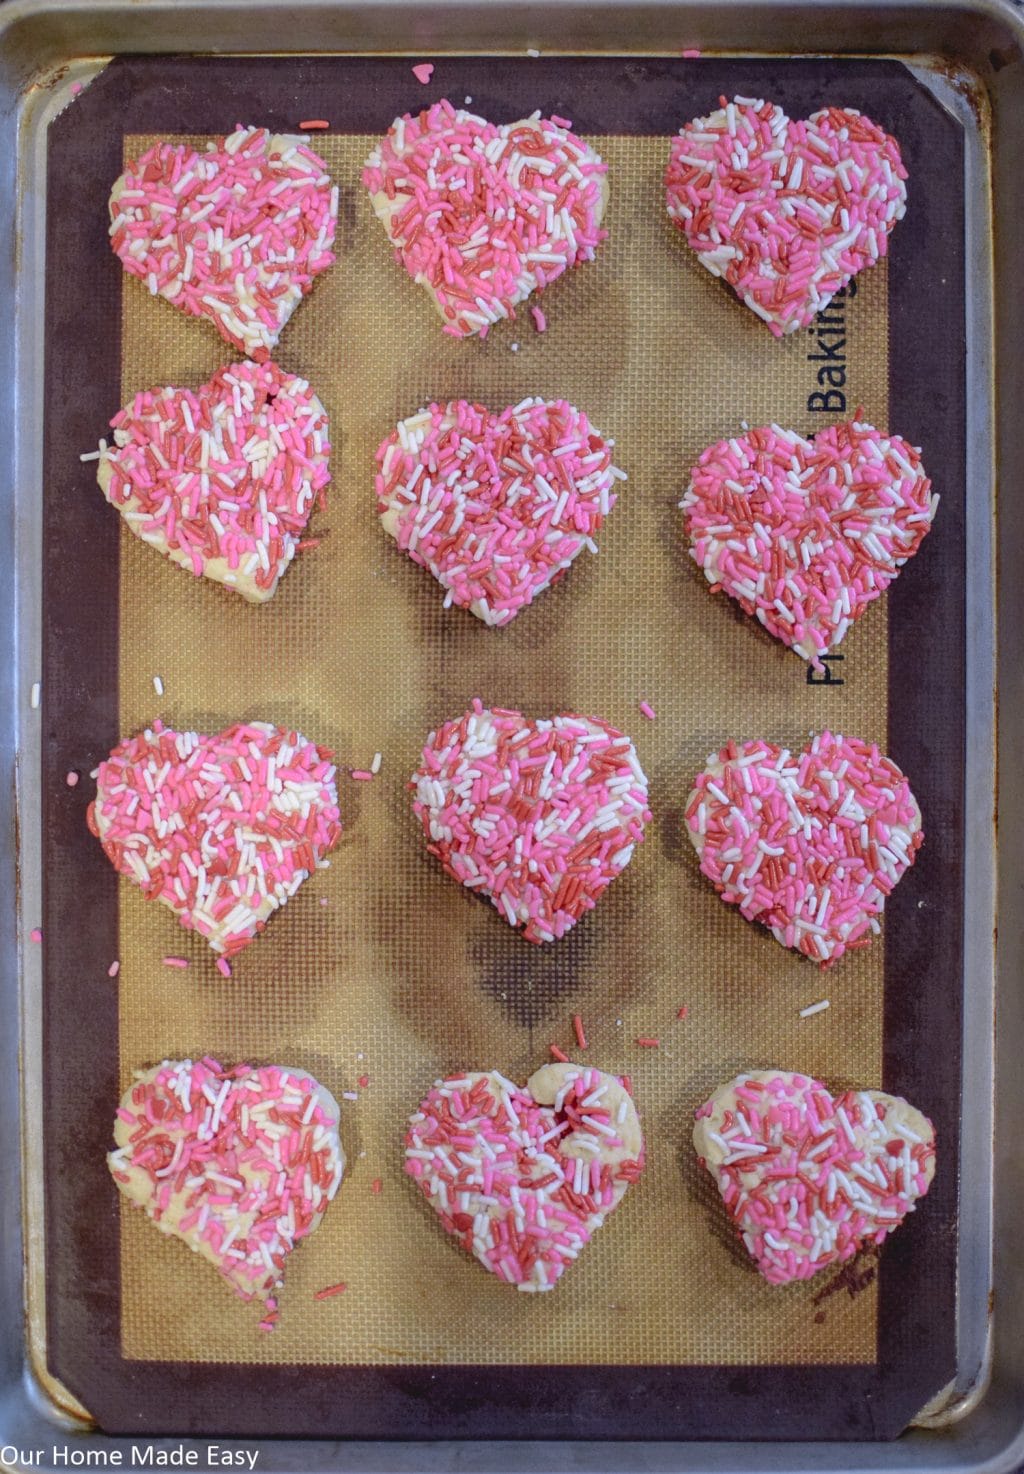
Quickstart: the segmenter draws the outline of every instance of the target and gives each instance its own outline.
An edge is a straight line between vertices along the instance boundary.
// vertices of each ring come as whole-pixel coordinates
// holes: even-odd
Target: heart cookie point
[[[453,879],[488,898],[504,919],[532,943],[551,942],[565,935],[626,867],[651,815],[647,807],[647,782],[631,740],[600,720],[568,715],[532,721],[516,711],[484,708],[478,700],[468,712],[431,733],[424,748],[422,765],[413,776],[414,809],[423,826],[429,850]]]
[[[694,467],[681,505],[692,554],[713,589],[722,589],[776,637],[814,665],[835,648],[872,601],[880,597],[918,549],[930,529],[938,504],[917,449],[897,436],[888,436],[856,419],[824,429],[809,440],[776,425],[764,426],[705,448]]]
[[[315,1231],[341,1182],[345,1163],[338,1132],[339,1107],[329,1092],[306,1072],[277,1066],[224,1068],[211,1058],[167,1062],[140,1073],[122,1098],[114,1123],[115,1150],[108,1154],[108,1166],[123,1195],[145,1211],[160,1231],[179,1238],[215,1266],[236,1293],[246,1300],[257,1298],[276,1311],[276,1294],[282,1284],[285,1260],[300,1241]]]
[[[825,1086],[808,1076],[779,1070],[745,1073],[721,1086],[697,1112],[693,1138],[695,1151],[715,1180],[727,1210],[763,1277],[774,1285],[809,1279],[826,1267],[846,1261],[868,1244],[881,1244],[927,1192],[935,1171],[935,1134],[931,1122],[905,1100],[875,1090],[848,1091],[834,1098]]]
[[[302,136],[272,135],[265,128],[241,127],[199,152],[191,146],[157,142],[116,180],[110,199],[110,241],[125,270],[187,314],[210,320],[225,339],[248,356],[265,359],[276,344],[280,332],[318,274],[332,264],[339,197],[322,161]]]
[[[642,1132],[633,1102],[618,1078],[589,1067],[555,1063],[538,1069],[523,1088],[496,1072],[471,1072],[437,1082],[410,1121],[406,1142],[406,1167],[450,1233],[496,1277],[526,1292],[549,1291],[640,1175],[645,1161]]]
[[[414,561],[429,569],[445,591],[445,604],[467,609],[489,626],[505,625],[565,572],[585,546],[596,553],[595,539],[615,501],[614,484],[626,477],[611,461],[613,441],[604,439],[583,414],[566,402],[527,398],[497,414],[464,400],[435,405],[403,420],[377,450],[376,498],[383,528]]]
[[[514,314],[515,306],[578,263],[591,260],[605,233],[600,227],[606,201],[605,165],[590,147],[572,133],[566,120],[535,115],[511,124],[495,125],[444,100],[416,115],[400,116],[370,155],[362,176],[373,206],[409,275],[429,292],[449,334],[461,337],[486,332],[491,325]]]
[[[182,925],[204,937],[216,954],[229,958],[244,948],[265,926],[271,915],[288,901],[315,869],[323,867],[341,832],[332,756],[300,735],[262,722],[239,723],[214,736],[172,731],[157,721],[145,732],[123,740],[97,770],[97,795],[87,814],[89,824],[118,873],[142,888],[146,899],[159,899],[174,911]]]
[[[906,173],[896,140],[854,109],[827,107],[805,120],[792,122],[778,106],[755,99],[722,99],[719,111],[684,126],[672,144],[665,180],[668,213],[704,266],[715,276],[722,277],[778,337],[806,326],[857,273],[886,255],[889,234],[906,211]]]
[[[295,555],[314,507],[322,505],[329,478],[329,429],[326,411],[306,380],[284,372],[275,364],[245,362],[224,367],[198,390],[166,388],[142,392],[113,418],[114,445],[100,451],[96,477],[104,494],[136,536],[182,568],[223,585],[252,603],[269,601]]]
[[[685,804],[685,821],[702,870],[725,901],[738,906],[743,917],[766,926],[780,943],[827,967],[848,951],[866,944],[878,930],[886,898],[915,859],[923,840],[920,809],[903,772],[872,744],[825,732],[796,754],[763,740],[729,744],[708,760]]]

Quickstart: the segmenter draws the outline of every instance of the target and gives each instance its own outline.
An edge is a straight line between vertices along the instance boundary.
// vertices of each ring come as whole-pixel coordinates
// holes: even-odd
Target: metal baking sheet
[[[897,742],[925,741],[921,750],[922,767],[927,763],[937,799],[957,791],[955,782],[943,784],[943,762],[949,766],[946,777],[962,762],[965,733],[956,717],[960,696],[984,671],[987,650],[984,614],[987,606],[985,526],[990,505],[986,478],[984,407],[980,416],[961,418],[961,406],[973,403],[958,380],[957,352],[949,353],[949,333],[957,325],[930,309],[921,256],[907,252],[905,281],[893,289],[894,315],[891,318],[892,380],[890,385],[890,423],[927,444],[943,446],[944,513],[957,517],[956,483],[959,476],[962,491],[970,484],[972,520],[956,526],[958,534],[963,529],[967,582],[965,583],[971,616],[969,636],[973,664],[965,670],[956,659],[930,664],[926,647],[928,599],[942,593],[946,616],[957,621],[956,562],[945,568],[941,590],[926,585],[911,590],[910,582],[897,584],[890,598],[890,668],[899,679],[901,710],[917,717],[913,732],[895,734]],[[58,947],[62,938],[60,884],[72,880],[81,896],[81,866],[84,863],[103,889],[104,878],[90,863],[85,844],[71,828],[62,833],[52,807],[48,855],[52,908],[46,917],[47,968],[60,985],[47,980],[46,1002],[64,1007],[50,1006],[47,1023],[51,1060],[71,1065],[67,1101],[91,1097],[97,1102],[95,1110],[83,1108],[76,1123],[76,1134],[63,1139],[72,1145],[63,1149],[56,1171],[49,1172],[50,1222],[71,1221],[67,1199],[61,1204],[62,1195],[82,1190],[75,1186],[79,1161],[104,1141],[112,1086],[103,1066],[103,1034],[112,1034],[115,1021],[102,1015],[110,1000],[99,997],[82,979],[76,1002],[71,992],[58,993],[57,988],[72,989],[76,974],[88,971],[83,963],[93,948],[109,957],[109,905],[98,894],[96,904],[86,904],[75,926],[66,932],[66,950],[62,957]],[[638,1378],[636,1367],[630,1370],[630,1384],[641,1416],[631,1426],[629,1417],[606,1418],[594,1405],[606,1393],[609,1404],[614,1402],[616,1378],[594,1379],[575,1389],[559,1369],[562,1405],[530,1427],[536,1435],[555,1432],[569,1436],[631,1437],[653,1433],[661,1437],[802,1436],[783,1405],[793,1387],[792,1371],[765,1377],[757,1389],[747,1375],[738,1377],[733,1370],[717,1391],[705,1367],[694,1383],[707,1414],[680,1405],[692,1395],[677,1369],[666,1369],[666,1380]],[[942,1357],[948,1355],[952,1391],[946,1395],[956,1404],[976,1381],[984,1354],[979,1328],[985,1324],[984,1307],[979,1318],[977,1303],[987,1299],[977,1271],[984,1270],[988,1240],[973,1238],[965,1245],[965,1206],[967,1231],[988,1234],[984,1211],[978,1211],[987,1197],[987,1179],[973,1176],[986,1164],[977,1162],[977,1138],[973,1137],[974,1155],[965,1154],[958,1261],[953,1253],[956,1209],[952,1195],[946,1199],[930,1198],[939,1204],[935,1216],[946,1226],[946,1244],[936,1246],[928,1269],[936,1275],[940,1293],[918,1295],[918,1303],[927,1307],[918,1318],[901,1317],[887,1337],[884,1323],[885,1294],[882,1299],[883,1333],[879,1343],[883,1356],[901,1345],[908,1366],[916,1361],[922,1370],[918,1385],[935,1387],[945,1379],[940,1375]],[[97,665],[97,649],[103,650],[105,629],[110,634],[111,606],[102,597],[104,557],[84,571],[74,595],[74,614],[58,629],[60,596],[49,600],[45,628],[51,634],[46,690],[58,693],[64,708],[57,722],[57,705],[43,707],[44,752],[50,771],[44,776],[43,791],[50,791],[69,763],[63,747],[73,730],[79,751],[83,732],[94,733],[98,751],[112,741],[109,706],[104,707],[102,655]],[[117,1272],[96,1274],[105,1252],[94,1214],[87,1215],[82,1228],[69,1242],[62,1235],[58,1252],[78,1256],[76,1263],[66,1263],[61,1286],[82,1285],[84,1293],[56,1294],[51,1264],[49,1281],[38,1284],[38,1291],[47,1295],[49,1342],[46,1355],[50,1374],[84,1394],[87,1382],[95,1388],[113,1370],[107,1391],[117,1399],[125,1389],[124,1367],[120,1365],[113,1336],[104,1333],[110,1323],[116,1325]],[[187,1397],[195,1421],[186,1425],[206,1432],[259,1432],[267,1428],[275,1398],[294,1407],[309,1387],[309,1375],[261,1380],[258,1390],[250,1371],[245,1396],[251,1398],[254,1390],[261,1404],[260,1420],[253,1423],[243,1401],[233,1394],[232,1369],[203,1367],[199,1376],[185,1374],[180,1368],[132,1366],[132,1397],[119,1405],[130,1410],[100,1420],[124,1433],[132,1429],[185,1429],[180,1406],[165,1414],[154,1402],[169,1405]],[[925,969],[922,958],[910,972],[928,977],[917,988],[902,986],[891,1010],[888,987],[886,996],[886,1072],[898,1073],[899,1087],[913,1096],[913,1085],[907,1081],[917,1055],[921,1090],[930,1089],[929,1071],[955,1074],[956,1047],[934,1052],[913,1045],[927,1045],[929,1034],[940,1034],[953,1045],[961,1034],[959,978],[967,975],[967,965],[961,966],[962,942],[955,929],[960,917],[948,918],[955,930],[946,934],[941,946],[949,973],[956,975],[957,986],[952,990],[944,982],[941,962]],[[595,78],[588,114],[585,90],[581,97],[567,97],[560,110],[575,116],[579,132],[597,137],[607,129],[608,99],[615,96],[615,80],[636,86],[639,78],[662,79],[666,89],[675,89],[688,100],[698,88],[699,96],[715,84],[690,81],[694,69],[717,65],[728,76],[728,91],[757,90],[787,102],[786,89],[796,74],[792,63],[705,58],[699,65],[648,57],[585,63]],[[95,431],[96,404],[117,402],[117,393],[110,399],[110,377],[114,373],[114,359],[105,360],[102,290],[94,294],[91,310],[97,315],[88,323],[89,303],[76,302],[75,318],[61,314],[58,296],[51,288],[49,303],[51,342],[66,342],[69,350],[62,376],[47,382],[47,403],[52,417],[57,407],[62,439],[64,431],[75,445],[87,444]],[[521,1415],[511,1400],[517,1395],[516,1383],[487,1370],[488,1403],[483,1413],[460,1419],[460,1408],[449,1403],[440,1419],[401,1422],[410,1405],[422,1405],[428,1377],[411,1374],[386,1379],[398,1398],[394,1403],[380,1403],[348,1427],[338,1423],[338,1402],[325,1413],[325,1421],[312,1427],[303,1409],[302,1431],[369,1433],[404,1432],[410,1436],[499,1435],[522,1429]],[[985,828],[963,824],[975,816],[968,803],[984,793],[987,769],[984,699],[972,707],[973,740],[966,734],[968,748],[976,763],[968,764],[968,786],[959,790],[965,810],[944,814],[942,823],[948,842],[935,853],[935,862],[953,866],[954,872],[965,853],[971,866],[973,900],[981,899],[984,920]],[[267,120],[277,121],[276,107],[281,111],[281,122],[292,122],[301,97],[303,115],[320,110],[343,129],[346,123],[340,90],[330,88],[338,67],[353,64],[338,60],[283,63],[268,74]],[[984,949],[971,951],[976,914],[969,913],[966,944],[972,992],[967,996],[981,1000],[964,1014],[966,1076],[974,1109],[965,1115],[965,1131],[969,1133],[968,1117],[985,1129],[985,1023],[987,1022]],[[177,131],[182,125],[159,115],[161,97],[178,107],[182,88],[168,88],[166,73],[147,90],[132,86],[132,64],[122,64],[126,104],[124,132]],[[838,1424],[826,1430],[842,1448],[842,1438],[888,1436],[901,1426],[900,1413],[854,1391],[847,1404],[852,1416],[845,1427]],[[980,200],[969,188],[967,228],[947,212],[939,245],[951,250],[954,270],[957,253],[966,242],[976,246],[972,254],[972,282],[979,263],[983,269],[986,237],[977,233],[984,220],[974,212]],[[366,61],[365,68],[380,67],[374,90],[379,94],[380,116],[367,120],[365,111],[349,122],[352,132],[383,128],[396,111],[411,105],[407,81],[392,96],[387,93],[389,69],[386,64]],[[978,120],[967,105],[957,104],[956,88],[949,88],[941,77],[931,79],[931,89],[940,93],[970,159],[971,150],[982,136]],[[24,746],[22,831],[26,837],[23,853],[24,913],[39,918],[38,897],[33,893],[32,844],[26,827],[29,812],[23,798],[31,793],[30,744]],[[69,1023],[78,1032],[87,1013],[96,1017],[97,1051],[74,1062],[64,1046],[70,1039]],[[66,241],[88,227],[84,215],[77,222],[63,211],[61,220],[51,212],[49,222],[50,259],[66,249]],[[209,112],[211,99],[204,91],[194,98],[188,117],[196,131],[216,131],[232,125],[217,117],[199,117],[203,107]],[[466,90],[475,97],[487,97],[486,62],[459,62],[459,75],[467,75]],[[902,1259],[892,1252],[904,1238],[910,1244],[910,1228],[925,1219],[922,1214],[888,1248],[882,1280],[887,1273],[914,1272],[909,1247]],[[36,652],[24,643],[21,650],[20,714],[24,723],[41,720],[25,710],[25,672],[40,668]],[[66,581],[66,548],[50,546],[50,596],[58,595]],[[103,196],[110,161],[82,176],[81,201]],[[884,63],[876,72],[880,92],[899,96],[898,76],[907,76],[900,63]],[[33,990],[39,978],[32,978],[37,959],[29,950],[25,974],[27,999],[25,1043],[32,1046]],[[25,133],[25,157],[37,166],[46,158],[46,139],[40,130]],[[40,195],[30,188],[25,191],[23,225],[39,224]],[[104,534],[86,506],[75,508],[75,515],[89,518],[88,539],[99,555]],[[644,107],[652,109],[646,127],[652,133],[666,130],[657,122],[657,87],[644,89]],[[49,493],[55,495],[67,466],[62,467],[59,456],[44,477]],[[904,588],[924,601],[916,611],[900,609],[893,598]],[[22,545],[30,554],[36,530],[29,515],[21,525]],[[968,453],[975,474],[981,473],[981,491],[959,471]],[[944,1127],[944,1140],[958,1139],[955,1103]],[[887,122],[885,97],[881,95],[864,109]],[[967,326],[978,326],[973,292],[967,294]],[[349,1385],[379,1395],[380,1377],[364,1385],[357,1377]],[[38,1211],[38,1174],[29,1181],[29,1205]],[[20,368],[31,367],[33,350],[23,338]],[[936,177],[943,167],[959,174],[960,159],[936,161]],[[84,529],[61,515],[61,530],[73,529],[80,545]],[[21,299],[23,313],[33,306],[32,287],[24,286]],[[493,116],[511,116],[500,97],[489,110]],[[810,68],[808,88],[823,76],[820,62]],[[96,391],[81,382],[81,365],[86,356],[90,380]],[[939,879],[939,884],[956,888],[960,884],[955,872]],[[35,1348],[37,1364],[42,1345],[41,1322],[37,1318]],[[805,1395],[816,1398],[821,1394],[812,1379],[803,1385]],[[907,747],[896,751],[910,771],[915,771]],[[234,101],[228,80],[223,98],[229,113]],[[82,168],[88,170],[88,141],[84,128]],[[137,63],[138,78],[155,75],[144,63]],[[753,1415],[736,1416],[736,1409],[759,1404]],[[983,371],[985,352],[982,344],[973,360]],[[515,88],[515,64],[509,64],[507,87]],[[960,1278],[959,1304],[954,1299],[953,1282],[958,1269]],[[749,86],[738,79],[743,65],[750,67]],[[155,1395],[151,1417],[144,1403],[148,1390]],[[21,626],[31,634],[33,609],[26,608],[27,621]],[[298,1431],[297,1421],[279,1425],[280,1431]],[[133,98],[138,95],[142,113],[131,114]],[[104,549],[108,560],[116,562],[116,546]],[[285,90],[275,98],[274,73]],[[649,1410],[657,1403],[660,1417],[652,1423]],[[283,79],[285,66],[297,68],[290,80]],[[913,639],[900,646],[899,628]],[[935,240],[920,243],[924,253],[935,245]],[[906,1411],[917,1410],[912,1391]],[[22,232],[22,242],[31,241],[31,229]],[[961,562],[959,589],[964,589],[964,569]],[[322,1407],[331,1381],[318,1397]],[[341,1374],[347,1382],[353,1374],[349,1367]],[[38,568],[30,560],[25,571],[32,573]],[[645,1395],[651,1399],[646,1410],[641,1410]],[[88,92],[75,106],[88,104]],[[67,102],[66,91],[53,100]],[[541,63],[541,67],[556,67],[555,61]],[[323,69],[319,93],[317,69]],[[248,64],[237,64],[240,77]],[[981,1028],[971,1028],[980,1014]],[[38,484],[38,441],[35,483]],[[22,182],[32,183],[30,170]],[[30,1228],[40,1221],[29,1216]],[[799,104],[794,100],[790,111],[796,112]],[[896,274],[896,255],[890,273]],[[928,364],[927,378],[920,365]]]

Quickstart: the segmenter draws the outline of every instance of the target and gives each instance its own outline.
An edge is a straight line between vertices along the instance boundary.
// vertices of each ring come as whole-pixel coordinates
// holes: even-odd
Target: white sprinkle
[[[807,1018],[825,1010],[830,1007],[830,1000],[825,999],[801,1009],[798,1015],[802,1018]]]
[[[154,675],[152,679],[154,689],[157,696],[161,698],[164,694],[164,686],[161,677],[158,675]]]
[[[40,705],[41,691],[41,686],[39,682],[34,682],[31,688],[30,695],[30,705],[32,709],[38,709]]]
[[[382,764],[382,756],[381,752],[376,752],[370,765],[370,771],[375,775],[379,772]]]

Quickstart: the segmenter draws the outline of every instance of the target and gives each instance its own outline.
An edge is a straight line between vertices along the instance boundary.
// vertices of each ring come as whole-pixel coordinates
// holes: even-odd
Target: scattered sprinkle
[[[638,1046],[652,1048],[656,1048],[660,1046],[660,1040],[655,1037],[638,1036],[635,1041]]]
[[[326,1287],[314,1293],[314,1300],[324,1300],[345,1292],[348,1287],[346,1283],[343,1282]]]
[[[467,106],[472,104],[473,100],[472,96],[466,96],[464,99],[464,104]]]
[[[510,351],[515,352],[519,351],[519,342],[512,342],[510,345]]]
[[[372,775],[378,774],[382,765],[382,753],[378,751],[375,753],[369,769]]]
[[[88,462],[99,461],[103,453],[100,449],[84,453],[80,453],[79,458],[80,462],[84,463]]]
[[[538,58],[541,54],[539,50],[534,48],[527,48],[527,56],[534,58]]]
[[[108,971],[108,977],[112,978],[116,978],[120,971],[120,961],[116,960],[110,964]]]
[[[229,963],[225,957],[218,957],[216,960],[216,966],[221,975],[228,979],[232,976],[232,971]]]
[[[155,692],[158,697],[162,697],[164,694],[164,686],[161,677],[158,675],[154,675],[152,679]]]
[[[43,935],[41,928],[35,927],[30,932],[30,939],[33,943],[38,944],[42,943]]]
[[[656,713],[652,706],[645,700],[641,700],[639,704],[639,710],[647,719],[652,721],[656,719]]]
[[[332,264],[339,191],[331,182],[322,159],[305,144],[274,137],[266,129],[241,127],[199,151],[191,146],[158,142],[128,167],[115,184],[110,201],[111,243],[124,268],[187,314],[211,319],[223,337],[246,355],[266,359],[281,330],[317,275]]]
[[[546,315],[539,306],[532,306],[531,312],[537,332],[542,333],[546,331],[547,325]]]
[[[164,965],[173,968],[184,969],[190,966],[189,960],[185,958],[176,956],[165,956],[162,960]]]
[[[433,63],[420,63],[412,66],[412,71],[417,80],[424,85],[429,84],[435,68]]]
[[[361,781],[370,781],[374,776],[373,772],[368,770],[352,770],[350,775],[354,780]]]
[[[830,1000],[824,999],[800,1010],[798,1015],[802,1018],[807,1018],[825,1010],[830,1007]]]
[[[78,772],[74,770],[69,770],[65,779],[66,784],[69,788],[73,788],[77,786],[80,780],[80,776]]]
[[[628,1095],[632,1096],[633,1092],[631,1078],[628,1074],[621,1076],[621,1080],[623,1087]]]
[[[560,1047],[553,1043],[549,1047],[551,1054],[555,1060],[564,1063],[568,1063],[569,1057]]]
[[[375,1178],[371,1184],[370,1192],[378,1196],[382,1190],[382,1180],[379,1178]]]
[[[330,121],[321,119],[300,121],[299,128],[301,132],[314,131],[322,131],[330,128]]]
[[[575,1014],[573,1017],[573,1026],[578,1046],[582,1050],[586,1050],[588,1046],[581,1015]]]
[[[74,81],[69,88],[71,97],[76,97],[83,89],[83,83],[79,81]]]
[[[40,705],[41,693],[41,686],[39,682],[32,683],[30,694],[30,707],[33,709],[38,709]]]
[[[365,1088],[369,1086],[370,1082],[370,1078],[367,1074],[363,1074],[358,1077],[358,1083],[361,1088]]]
[[[793,123],[779,106],[756,99],[721,97],[719,111],[684,126],[673,142],[665,178],[668,212],[706,268],[732,286],[740,297],[779,337],[807,325],[860,270],[885,256],[889,233],[906,212],[906,173],[897,143],[877,125],[853,109],[828,108]]]
[[[358,1092],[354,1091],[344,1091],[342,1094],[343,1098],[350,1101],[354,1101],[358,1100]]]
[[[685,1019],[688,1015],[688,1009],[687,1005],[683,1005],[678,1009],[677,1018],[679,1020]]]
[[[319,904],[322,906],[327,906],[329,903],[329,897],[321,897]]]
[[[685,48],[682,52],[683,59],[698,59],[702,54],[700,48]]]

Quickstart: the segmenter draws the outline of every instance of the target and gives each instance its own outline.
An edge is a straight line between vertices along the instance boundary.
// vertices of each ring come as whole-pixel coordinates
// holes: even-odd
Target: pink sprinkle
[[[656,717],[655,709],[645,700],[641,700],[639,704],[639,709],[644,716],[649,720],[653,721]]]
[[[326,906],[330,903],[327,897],[322,897],[320,900],[320,906]]]
[[[120,961],[114,960],[108,969],[108,977],[112,978],[116,978],[120,971]]]
[[[354,780],[361,781],[372,781],[374,776],[369,770],[351,770],[351,776]]]
[[[553,1043],[549,1046],[551,1055],[559,1062],[568,1063],[570,1057],[560,1048]]]
[[[175,968],[184,969],[190,965],[189,960],[185,958],[173,956],[165,956],[162,960],[164,965]]]
[[[582,1050],[587,1049],[588,1045],[581,1017],[578,1013],[573,1016],[573,1026],[578,1046]]]
[[[83,85],[80,81],[76,81],[71,84],[70,91],[70,96],[75,97],[82,91]]]
[[[30,935],[30,940],[34,943],[38,944],[42,942],[42,932],[40,928],[36,927],[31,930]]]
[[[232,974],[230,965],[225,957],[218,957],[216,961],[216,966],[221,975],[227,978],[231,978]]]
[[[335,1296],[346,1291],[348,1287],[346,1282],[340,1283],[326,1287],[314,1293],[314,1300],[324,1300]]]
[[[700,48],[685,48],[682,52],[682,57],[685,59],[698,59],[702,54]]]
[[[635,1041],[638,1046],[650,1048],[657,1048],[660,1044],[660,1039],[653,1037],[646,1037],[638,1036]]]
[[[434,64],[430,63],[419,63],[412,67],[413,74],[421,84],[425,85],[429,83],[434,71]]]
[[[677,1015],[677,1019],[685,1019],[688,1014],[688,1007],[684,1005],[679,1008]]]
[[[65,781],[68,788],[73,788],[77,786],[80,780],[79,775],[76,771],[72,770],[67,773]]]
[[[531,314],[534,320],[537,332],[542,333],[545,331],[547,326],[546,317],[542,309],[538,306],[531,307]]]
[[[375,1178],[371,1184],[371,1192],[376,1195],[379,1195],[382,1189],[382,1180],[379,1178]]]
[[[370,1078],[366,1073],[358,1077],[358,1083],[361,1088],[366,1088],[370,1083]]]

